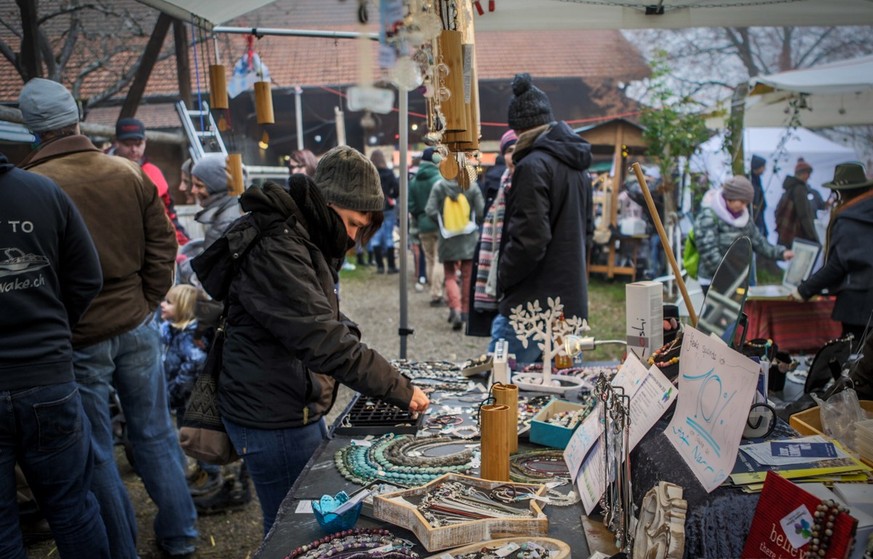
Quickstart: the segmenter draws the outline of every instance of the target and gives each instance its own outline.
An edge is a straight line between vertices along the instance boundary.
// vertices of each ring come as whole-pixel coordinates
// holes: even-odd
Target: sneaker
[[[445,305],[444,300],[440,297],[436,297],[438,298],[432,298],[430,302],[430,306],[433,307],[440,307]]]
[[[234,478],[227,478],[220,488],[211,493],[194,499],[194,504],[199,515],[205,515],[216,514],[225,511],[241,508],[248,504],[251,500],[251,492],[249,480],[239,481]]]
[[[423,283],[417,282],[414,286],[414,290],[417,292],[423,292],[425,287]]]
[[[188,485],[190,496],[195,497],[205,495],[214,491],[223,485],[224,481],[221,473],[209,473],[199,468],[196,473],[188,480]]]

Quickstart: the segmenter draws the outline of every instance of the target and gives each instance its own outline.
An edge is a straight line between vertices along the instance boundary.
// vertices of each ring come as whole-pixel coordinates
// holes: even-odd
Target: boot
[[[369,266],[374,266],[376,265],[376,261],[375,257],[374,252],[373,250],[369,250],[367,254],[368,259],[367,264]]]
[[[364,257],[364,252],[359,252],[361,253],[357,253],[357,265],[361,267],[363,267],[367,265],[367,264]]]
[[[385,271],[382,256],[382,248],[379,246],[373,248],[373,252],[376,264],[377,269],[377,273],[384,273]]]
[[[400,273],[396,266],[395,257],[395,249],[392,247],[387,249],[386,253],[388,265],[387,272],[389,274],[393,274]]]
[[[243,507],[251,501],[251,490],[249,478],[245,464],[241,463],[237,475],[229,475],[225,477],[222,486],[212,493],[194,498],[195,507],[199,515],[207,515]]]

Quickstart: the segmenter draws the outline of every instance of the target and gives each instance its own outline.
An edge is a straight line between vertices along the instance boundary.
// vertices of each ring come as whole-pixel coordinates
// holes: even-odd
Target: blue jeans
[[[50,526],[61,558],[110,558],[109,545],[97,501],[90,491],[93,467],[89,423],[83,412],[81,398],[74,381],[64,383],[0,392],[0,510],[4,511],[0,516],[0,558],[26,558],[17,514],[15,465],[17,459],[36,499]]]
[[[280,505],[310,458],[321,443],[328,436],[324,419],[299,428],[273,429],[260,429],[242,426],[223,418],[225,428],[239,456],[243,458],[255,487],[262,509],[264,535],[268,533],[274,521]]]
[[[383,216],[383,222],[380,228],[372,238],[368,246],[371,248],[376,247],[380,247],[384,249],[394,248],[393,232],[397,219],[396,209],[385,210]]]
[[[118,393],[126,420],[137,471],[158,510],[154,523],[158,545],[171,554],[183,554],[195,551],[196,526],[196,511],[186,483],[186,460],[179,444],[177,433],[168,409],[165,380],[162,368],[159,330],[150,314],[138,327],[97,344],[74,350],[74,365],[85,411],[92,425],[92,439],[95,455],[95,468],[92,487],[100,506],[114,558],[133,559],[137,557],[136,543],[137,527],[134,511],[114,460],[113,438],[108,404],[110,385],[114,385]]]
[[[542,351],[539,349],[537,341],[529,338],[527,348],[523,347],[522,342],[518,338],[510,323],[509,318],[501,314],[497,314],[492,322],[491,331],[491,341],[489,342],[488,351],[493,353],[497,341],[501,338],[505,339],[508,343],[508,353],[515,355],[516,362],[526,364],[540,361],[542,357]]]

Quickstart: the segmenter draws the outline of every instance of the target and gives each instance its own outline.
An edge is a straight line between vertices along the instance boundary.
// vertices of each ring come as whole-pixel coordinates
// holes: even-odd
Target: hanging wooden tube
[[[510,481],[509,474],[509,434],[506,429],[509,412],[508,405],[481,405],[480,412],[481,459],[480,474],[481,478],[494,481]]]
[[[266,81],[259,81],[254,83],[255,101],[256,116],[258,124],[275,124],[270,82]]]
[[[508,408],[506,429],[509,439],[509,450],[510,454],[518,452],[518,386],[510,384],[498,384],[492,388],[496,405],[504,405]]]
[[[440,35],[438,41],[439,45],[440,59],[450,69],[444,81],[446,87],[450,93],[449,98],[441,103],[441,107],[446,120],[445,130],[458,132],[466,130],[467,126],[466,119],[466,110],[464,96],[463,55],[462,34],[457,31],[443,30]]]
[[[228,191],[231,196],[236,196],[240,195],[244,192],[245,188],[242,160],[242,154],[228,154],[226,163],[228,171],[230,175],[230,181]]]
[[[229,109],[225,66],[220,64],[209,65],[210,93],[210,107],[213,109]]]

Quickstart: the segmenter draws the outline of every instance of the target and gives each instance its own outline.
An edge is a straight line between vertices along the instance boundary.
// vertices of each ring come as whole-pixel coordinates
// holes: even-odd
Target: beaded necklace
[[[335,463],[338,470],[344,478],[358,484],[364,485],[374,480],[378,480],[403,486],[420,486],[447,473],[467,473],[478,464],[478,459],[471,448],[444,454],[437,454],[450,447],[456,448],[459,444],[457,440],[444,437],[417,439],[411,436],[397,435],[389,433],[371,442],[370,446],[349,445],[335,452]]]
[[[678,335],[671,342],[652,352],[648,360],[649,365],[653,364],[659,368],[664,368],[679,363],[679,350],[681,350],[682,336]]]
[[[357,559],[372,558],[395,559],[414,559],[420,557],[416,552],[412,551],[413,543],[407,540],[393,536],[387,529],[355,529],[339,532],[319,539],[297,548],[283,559]]]
[[[814,520],[811,533],[812,537],[809,542],[808,555],[812,557],[826,557],[836,520],[839,514],[849,510],[832,499],[828,499],[822,501],[817,507],[814,515]]]
[[[421,361],[399,360],[392,360],[391,363],[400,370],[401,374],[411,379],[416,379],[425,378],[461,382],[465,383],[469,381],[461,375],[461,368],[456,364],[446,361]]]
[[[570,475],[563,457],[563,452],[559,450],[544,449],[524,452],[510,456],[510,479],[515,482],[536,484],[545,483],[549,488],[546,494],[546,502],[551,505],[558,506],[569,506],[581,500],[578,494],[572,487],[565,495],[554,488],[570,484]]]
[[[530,518],[534,514],[527,505],[522,506],[521,501],[532,498],[534,494],[531,488],[509,484],[503,484],[489,491],[478,487],[457,481],[447,481],[430,488],[421,498],[417,508],[432,527],[443,527],[474,520],[494,518]]]

